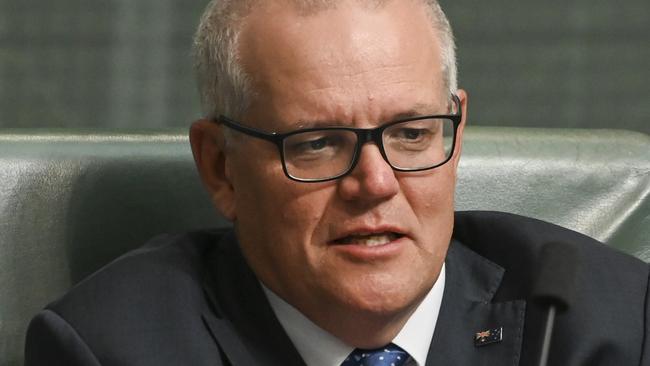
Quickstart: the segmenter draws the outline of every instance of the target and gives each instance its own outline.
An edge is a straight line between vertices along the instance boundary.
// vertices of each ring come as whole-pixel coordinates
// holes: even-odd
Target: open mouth
[[[355,234],[346,236],[341,238],[334,241],[335,244],[346,245],[361,245],[370,247],[384,245],[396,240],[404,236],[405,235],[393,232],[381,232],[383,233],[361,234]]]

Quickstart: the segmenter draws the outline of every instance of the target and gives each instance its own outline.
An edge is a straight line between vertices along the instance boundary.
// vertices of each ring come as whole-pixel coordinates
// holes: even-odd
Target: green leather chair
[[[6,131],[0,131],[0,365],[21,365],[25,330],[31,317],[48,302],[56,298],[81,279],[122,253],[140,245],[154,234],[229,224],[216,214],[202,188],[194,168],[186,133],[177,130],[145,133],[106,133],[71,131]],[[650,260],[650,136],[626,131],[493,128],[469,127],[466,132],[457,191],[457,208],[508,211],[547,220],[589,235],[646,260]]]

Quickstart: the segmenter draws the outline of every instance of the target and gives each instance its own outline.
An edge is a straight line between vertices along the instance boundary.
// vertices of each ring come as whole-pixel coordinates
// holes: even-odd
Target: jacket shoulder
[[[648,264],[632,256],[619,251],[583,234],[540,220],[508,213],[485,211],[465,211],[456,213],[454,232],[454,237],[471,250],[506,269],[500,294],[509,297],[525,297],[534,282],[539,265],[541,251],[546,243],[557,242],[573,246],[577,252],[576,264],[579,268],[579,274],[584,280],[604,287],[625,284],[644,292],[647,286],[649,269]]]
[[[60,299],[48,305],[44,311],[36,317],[30,326],[29,334],[34,345],[46,343],[62,337],[69,337],[72,333],[97,359],[102,364],[188,364],[202,365],[209,360],[214,364],[219,364],[219,351],[203,322],[202,315],[207,307],[202,285],[205,258],[222,236],[223,230],[212,230],[176,235],[165,235],[154,238],[142,247],[127,253],[107,265],[76,285]],[[27,352],[39,351],[28,347]]]
[[[199,285],[205,253],[219,240],[220,231],[198,231],[196,232],[174,235],[161,235],[154,238],[141,247],[126,253],[100,269],[76,285],[60,299],[50,304],[47,308],[62,314],[70,312],[81,306],[85,309],[105,308],[113,305],[117,309],[124,309],[126,305],[135,301],[159,301],[164,293],[165,298],[188,295]]]

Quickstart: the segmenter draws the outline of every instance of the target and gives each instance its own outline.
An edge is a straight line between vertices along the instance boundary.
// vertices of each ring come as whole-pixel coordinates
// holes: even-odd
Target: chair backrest
[[[0,131],[0,365],[21,365],[24,335],[29,319],[40,309],[87,275],[120,254],[145,242],[150,237],[161,232],[175,232],[204,227],[228,225],[213,209],[196,174],[185,132],[175,130],[144,133],[114,133],[31,131]],[[560,224],[594,237],[646,260],[650,258],[650,137],[644,134],[619,131],[595,131],[499,128],[467,128],[457,187],[457,209],[501,210],[535,217]]]

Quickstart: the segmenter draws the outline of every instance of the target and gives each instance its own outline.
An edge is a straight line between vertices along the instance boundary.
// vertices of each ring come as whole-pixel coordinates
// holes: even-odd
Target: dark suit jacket
[[[157,238],[144,247],[123,256],[79,284],[61,299],[51,304],[32,320],[27,336],[26,365],[245,365],[300,365],[304,363],[275,317],[256,279],[239,252],[234,234],[226,229]],[[650,365],[649,343],[648,264],[608,248],[580,234],[535,220],[507,214],[490,212],[457,213],[454,237],[446,262],[447,278],[443,301],[426,365],[536,365],[545,314],[543,308],[527,300],[534,279],[541,245],[549,241],[562,240],[576,246],[580,263],[574,303],[568,311],[557,316],[549,365],[561,366],[580,365]],[[503,341],[482,347],[474,346],[474,334],[480,331],[503,326]]]

